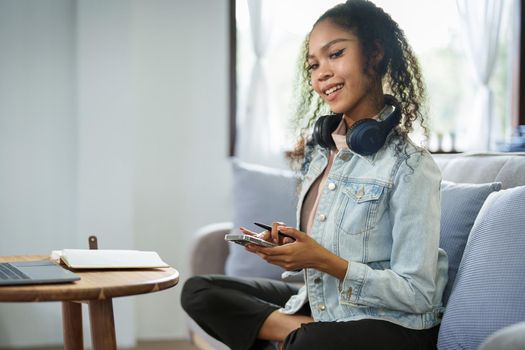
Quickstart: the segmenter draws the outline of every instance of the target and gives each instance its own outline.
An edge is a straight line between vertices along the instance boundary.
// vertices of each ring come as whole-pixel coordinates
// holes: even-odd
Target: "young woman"
[[[267,261],[291,271],[303,270],[305,285],[301,287],[277,281],[240,279],[222,276],[198,276],[187,280],[182,293],[182,306],[204,330],[234,349],[257,349],[268,345],[271,340],[282,349],[435,349],[442,307],[441,298],[447,279],[447,256],[439,247],[440,209],[440,172],[427,151],[414,145],[407,136],[416,121],[423,125],[421,106],[423,98],[423,84],[418,63],[402,31],[389,15],[368,0],[350,0],[329,10],[318,19],[309,34],[304,67],[313,93],[305,95],[305,111],[312,110],[316,93],[329,107],[333,115],[316,118],[310,142],[300,142],[296,155],[300,155],[303,174],[298,209],[299,229],[276,223],[258,236],[280,244],[276,247],[265,248],[251,244],[246,248]],[[283,239],[278,231],[292,237]],[[241,228],[246,234],[256,233]]]

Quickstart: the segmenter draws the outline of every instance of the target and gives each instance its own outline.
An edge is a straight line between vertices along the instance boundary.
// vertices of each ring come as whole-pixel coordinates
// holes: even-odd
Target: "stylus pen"
[[[254,224],[262,228],[271,232],[272,227],[261,223],[254,222]],[[296,239],[291,236],[286,234],[285,234],[279,231],[278,230],[278,234],[282,236],[290,238],[294,240]]]

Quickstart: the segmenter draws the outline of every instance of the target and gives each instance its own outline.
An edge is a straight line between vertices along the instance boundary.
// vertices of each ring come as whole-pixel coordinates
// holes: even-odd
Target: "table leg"
[[[82,317],[82,309],[80,303],[68,301],[64,301],[62,304],[63,334],[64,340],[64,348],[67,350],[83,350],[83,340]]]
[[[88,302],[89,307],[91,331],[93,350],[117,350],[116,344],[115,329],[112,302],[112,298],[104,300],[93,300]]]

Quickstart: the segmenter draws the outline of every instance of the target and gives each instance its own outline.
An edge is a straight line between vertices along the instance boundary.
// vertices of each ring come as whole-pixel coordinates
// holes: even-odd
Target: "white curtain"
[[[273,24],[271,12],[272,1],[254,0],[247,0],[250,21],[251,39],[253,46],[254,61],[247,90],[238,95],[243,98],[239,101],[237,129],[237,140],[236,147],[237,157],[242,160],[253,163],[275,166],[282,162],[282,153],[280,145],[277,141],[278,137],[272,116],[272,101],[266,73],[264,59],[269,47]]]
[[[475,98],[468,116],[469,134],[467,145],[467,150],[486,151],[492,149],[493,139],[493,93],[489,86],[490,79],[492,75],[496,58],[502,13],[505,1],[501,0],[457,0],[457,5],[460,17],[461,28],[466,44],[466,48],[475,72],[476,84]]]

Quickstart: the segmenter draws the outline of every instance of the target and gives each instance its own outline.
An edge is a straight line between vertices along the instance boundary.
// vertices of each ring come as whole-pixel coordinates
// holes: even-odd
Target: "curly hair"
[[[423,130],[425,136],[429,136],[423,112],[423,104],[425,100],[425,87],[419,63],[402,30],[396,22],[381,8],[366,0],[349,0],[328,10],[313,24],[312,31],[319,22],[329,21],[345,30],[351,31],[359,40],[364,58],[364,73],[371,72],[381,78],[384,93],[392,95],[399,101],[402,118],[399,126],[395,129],[396,147],[397,152],[402,152],[404,142],[414,127],[414,122],[418,121]],[[296,109],[293,121],[295,126],[299,131],[299,138],[294,151],[289,154],[293,166],[297,168],[303,168],[308,156],[308,136],[313,125],[319,116],[329,111],[327,104],[313,91],[310,80],[310,73],[308,69],[308,35],[300,53],[295,91]],[[384,52],[383,59],[376,65],[372,67],[372,58],[377,49],[377,45],[381,46]]]

